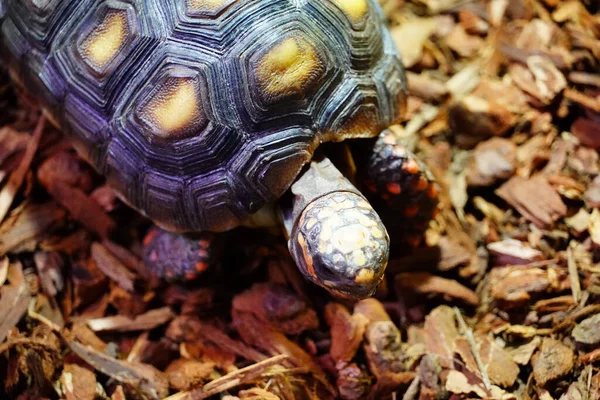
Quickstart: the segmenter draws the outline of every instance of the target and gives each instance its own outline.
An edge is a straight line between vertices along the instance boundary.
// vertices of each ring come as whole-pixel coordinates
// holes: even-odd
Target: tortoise
[[[385,128],[399,121],[406,106],[406,80],[400,56],[387,28],[382,10],[375,0],[0,0],[0,55],[15,82],[37,97],[51,121],[71,137],[79,154],[107,179],[121,199],[169,233],[162,245],[181,246],[174,235],[227,231],[254,220],[274,202],[285,228],[292,257],[306,277],[336,295],[355,298],[371,296],[382,279],[391,249],[388,231],[367,197],[376,201],[400,234],[420,232],[435,208],[436,186],[423,165]],[[356,186],[336,168],[319,145],[354,139],[350,150],[361,163]],[[151,256],[147,264],[162,276],[189,275],[195,264],[153,266]],[[207,241],[196,241],[199,255],[206,254]],[[145,243],[156,242],[154,233]],[[357,185],[370,194],[363,196]]]

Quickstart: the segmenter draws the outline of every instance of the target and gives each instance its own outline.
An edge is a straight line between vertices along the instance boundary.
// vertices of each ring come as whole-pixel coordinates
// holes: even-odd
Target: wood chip
[[[92,257],[101,271],[126,291],[133,292],[134,290],[134,282],[136,278],[135,274],[133,273],[123,265],[119,259],[112,254],[102,245],[96,242],[92,244],[91,251]]]
[[[29,169],[39,145],[40,140],[44,131],[45,123],[45,119],[42,115],[39,119],[32,136],[28,144],[22,159],[17,169],[13,171],[8,181],[0,192],[0,222],[4,220],[23,181]]]
[[[572,350],[561,342],[555,339],[548,338],[544,338],[539,353],[537,353],[533,362],[533,374],[537,382],[541,385],[545,385],[549,382],[559,379],[570,373],[574,365],[575,358]]]
[[[528,220],[532,222],[538,227],[542,229],[546,229],[551,228],[554,222],[566,215],[567,209],[561,198],[543,177],[537,176],[529,179],[525,179],[516,175],[499,188],[496,193],[511,205]]]
[[[124,385],[134,393],[148,399],[164,399],[168,394],[168,382],[163,373],[151,366],[146,364],[135,363],[129,363],[112,358],[96,351],[90,347],[84,346],[77,342],[71,341],[68,344],[72,351],[97,370],[109,376]]]
[[[402,273],[397,275],[395,280],[398,290],[404,290],[409,289],[417,293],[426,294],[434,294],[443,295],[453,299],[461,301],[472,306],[479,305],[479,298],[476,293],[454,280],[447,279],[427,273]]]
[[[100,318],[87,321],[87,325],[95,332],[106,331],[118,331],[125,332],[129,331],[150,330],[166,323],[174,317],[174,314],[169,307],[162,307],[162,308],[151,310],[134,318],[130,318],[123,315],[119,315],[111,317]]]

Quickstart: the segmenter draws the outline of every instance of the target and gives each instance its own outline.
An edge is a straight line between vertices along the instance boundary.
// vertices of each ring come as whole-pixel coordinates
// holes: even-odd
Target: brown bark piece
[[[192,388],[200,386],[209,380],[209,376],[214,370],[214,364],[209,362],[205,362],[189,359],[180,358],[169,364],[165,371],[171,387],[181,391],[191,390]]]
[[[600,344],[600,314],[597,314],[584,320],[577,324],[572,333],[573,338],[579,343],[589,346],[595,346]]]
[[[450,104],[448,110],[449,125],[456,138],[458,145],[462,148],[471,148],[481,141],[496,136],[501,136],[512,126],[516,123],[516,118],[507,108],[500,104],[491,101],[487,101],[477,96],[470,95]]]
[[[522,365],[528,365],[534,353],[538,348],[542,341],[540,337],[536,335],[529,343],[513,348],[507,349],[512,358],[516,363]]]
[[[418,375],[414,372],[402,372],[398,373],[386,372],[379,376],[376,383],[372,388],[367,399],[374,400],[383,399],[395,392],[400,393],[405,392]]]
[[[491,289],[491,294],[494,299],[501,301],[503,306],[510,308],[522,306],[531,300],[532,295],[543,293],[549,289],[551,284],[550,280],[546,271],[538,268],[524,269],[520,269],[516,267],[501,270],[493,269],[491,280],[492,284]]]
[[[484,42],[481,38],[477,36],[469,35],[461,25],[456,25],[452,31],[445,37],[445,41],[448,46],[462,57],[468,58],[476,54],[481,48]]]
[[[336,383],[341,399],[352,400],[357,400],[364,399],[369,390],[368,375],[363,371],[354,363],[352,363],[344,367],[338,371],[338,377]]]
[[[424,100],[431,102],[440,102],[448,97],[448,90],[444,83],[436,79],[424,74],[418,74],[408,71],[407,70],[408,88],[410,94]]]
[[[365,336],[367,341],[364,347],[365,354],[367,358],[370,371],[378,378],[385,373],[398,373],[404,371],[405,354],[402,348],[401,333],[392,321],[377,321],[368,325]]]
[[[499,242],[488,243],[487,248],[493,257],[493,265],[497,266],[508,265],[526,265],[536,261],[540,261],[545,259],[544,253],[538,250],[532,248],[526,243],[513,239],[506,239]]]
[[[38,149],[39,143],[44,131],[45,123],[45,119],[43,116],[38,119],[38,122],[32,136],[29,138],[28,143],[23,156],[17,168],[12,172],[8,181],[2,188],[0,191],[0,222],[4,220],[11,206],[16,195],[23,183],[23,182]]]
[[[5,340],[10,330],[14,328],[21,319],[26,313],[31,300],[31,293],[25,281],[20,263],[9,266],[16,271],[12,274],[18,276],[18,281],[12,282],[12,284],[0,287],[0,344]]]
[[[115,223],[98,204],[85,193],[91,189],[91,177],[88,171],[90,167],[84,166],[83,161],[71,153],[61,152],[46,160],[40,167],[38,171],[38,178],[40,182],[59,204],[66,208],[74,219],[82,223],[85,227],[103,238],[107,238],[116,227]]]
[[[240,391],[238,394],[240,400],[280,400],[280,397],[263,389],[257,388],[254,388]]]
[[[487,336],[479,337],[478,338],[477,342],[482,363],[484,364],[488,377],[492,383],[502,387],[509,387],[514,384],[520,371],[518,365],[513,361],[508,353],[490,340]]]
[[[265,322],[275,327],[276,329],[288,334],[299,334],[306,330],[316,329],[319,324],[316,313],[313,309],[309,308],[307,303],[292,291],[282,286],[271,284],[264,284],[260,283],[252,286],[252,288],[236,296],[233,301],[233,309],[243,312],[251,312]]]
[[[544,386],[549,382],[556,380],[570,373],[574,365],[575,358],[572,349],[566,346],[561,342],[555,339],[548,338],[544,338],[539,353],[536,354],[533,364],[533,374],[536,380],[540,385]]]
[[[455,341],[459,334],[456,325],[455,313],[449,306],[440,306],[435,309],[426,317],[424,326],[425,330],[425,342],[428,353],[440,355],[439,361],[442,366],[447,367],[451,367],[455,348]]]
[[[125,290],[129,292],[134,292],[134,282],[137,276],[123,265],[119,259],[112,254],[102,245],[96,242],[92,244],[91,251],[93,259],[100,270],[108,277]]]
[[[52,202],[44,204],[35,204],[29,203],[14,210],[11,214],[0,226],[0,254],[4,255],[9,252],[18,250],[22,248],[33,250],[37,243],[57,229],[63,226],[66,219],[66,212]]]
[[[233,324],[244,341],[249,344],[264,350],[273,355],[278,355],[282,354],[286,355],[291,363],[296,366],[305,368],[312,373],[315,379],[321,383],[330,393],[335,393],[335,389],[330,384],[324,372],[312,359],[304,350],[281,333],[276,331],[267,325],[253,314],[233,310],[232,314]]]
[[[145,313],[132,318],[122,315],[100,318],[87,321],[88,326],[94,331],[118,331],[123,332],[145,330],[150,330],[166,323],[174,317],[173,311],[168,307],[162,307],[162,308],[151,310]]]
[[[330,354],[337,365],[344,365],[353,359],[362,341],[367,323],[366,318],[359,314],[351,315],[347,309],[343,305],[336,303],[328,303],[325,308],[325,318],[330,327],[331,333],[331,343]]]
[[[96,396],[97,383],[95,374],[88,369],[76,364],[65,364],[60,380],[62,384],[65,397],[66,400],[94,400]]]
[[[516,176],[512,178],[498,189],[496,193],[516,209],[522,215],[541,229],[548,229],[559,219],[566,215],[567,209],[565,205],[560,197],[544,178],[539,176],[528,179]]]
[[[97,352],[90,347],[84,346],[76,342],[69,342],[70,348],[80,357],[97,370],[111,377],[117,381],[127,386],[132,391],[149,399],[162,399],[168,395],[168,382],[164,374],[150,365],[129,363],[115,359]]]
[[[576,119],[571,126],[571,133],[580,140],[583,145],[591,147],[595,149],[600,149],[600,138],[598,134],[600,130],[600,121],[595,120],[581,117]]]
[[[514,174],[516,167],[517,148],[513,141],[502,138],[492,138],[477,145],[472,154],[467,169],[466,177],[467,183],[471,186],[489,186],[498,181],[508,179]]]
[[[453,299],[459,300],[472,306],[477,306],[479,303],[479,298],[476,293],[454,280],[447,279],[427,273],[403,273],[396,275],[395,279],[396,287],[400,290],[408,289],[420,294],[434,294],[443,295]]]
[[[374,298],[368,298],[363,300],[358,301],[354,306],[354,315],[359,314],[363,316],[371,323],[381,321],[389,321],[391,320],[382,303],[378,300]]]

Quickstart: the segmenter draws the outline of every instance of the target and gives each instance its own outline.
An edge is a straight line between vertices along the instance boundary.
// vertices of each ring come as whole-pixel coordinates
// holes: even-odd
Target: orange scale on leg
[[[412,175],[415,175],[421,172],[418,164],[414,159],[410,159],[403,165],[402,169],[406,172]]]
[[[208,264],[205,262],[198,262],[195,264],[195,268],[196,272],[200,273],[206,271],[208,268]]]
[[[437,184],[433,183],[432,182],[429,186],[427,194],[428,197],[432,199],[438,197],[439,192]]]
[[[416,181],[415,189],[419,191],[423,191],[427,189],[429,184],[428,180],[426,178],[422,177],[421,176],[417,182]]]
[[[203,248],[202,248],[197,251],[197,254],[202,257],[208,257],[208,251]]]
[[[417,215],[419,211],[419,207],[416,205],[408,207],[404,210],[404,215],[408,217],[413,217]]]
[[[145,237],[143,241],[143,245],[147,247],[156,236],[158,234],[158,230],[156,229],[151,229],[150,231]]]
[[[399,184],[394,182],[391,182],[387,184],[387,191],[392,194],[397,195],[399,195],[400,194],[402,190],[400,185]]]

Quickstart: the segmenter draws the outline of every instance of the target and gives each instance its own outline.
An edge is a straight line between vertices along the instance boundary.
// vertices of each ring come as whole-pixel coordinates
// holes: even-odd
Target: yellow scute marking
[[[314,80],[319,77],[323,68],[323,64],[316,49],[307,41],[300,37],[289,37],[274,45],[261,59],[258,64],[257,75],[259,81],[263,89],[267,94],[277,96],[293,93],[304,93]]]
[[[218,10],[221,6],[229,5],[237,0],[186,0],[186,3],[188,10],[199,11],[203,11],[207,10],[210,11],[214,11]]]
[[[129,28],[126,11],[113,11],[106,14],[105,18],[88,36],[81,45],[86,59],[97,69],[103,69],[112,61],[125,42],[129,34]]]
[[[193,79],[185,78],[177,78],[176,82],[173,86],[165,84],[151,100],[146,107],[150,118],[159,130],[158,136],[168,137],[188,127],[195,119],[200,117],[200,110],[196,84]]]
[[[332,0],[348,17],[354,23],[358,22],[367,15],[369,7],[368,6],[367,0]]]

